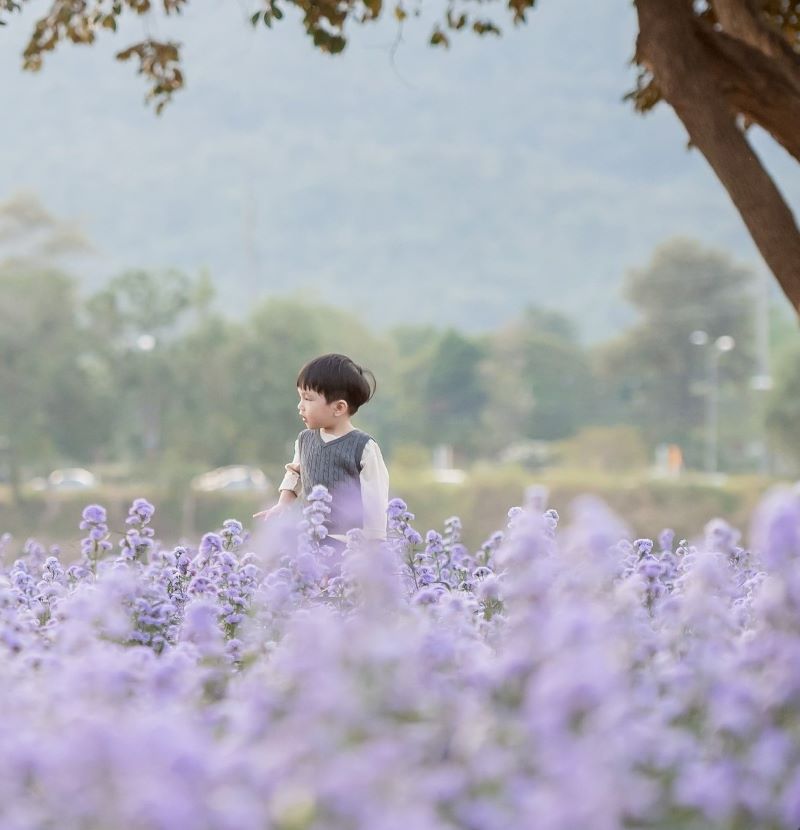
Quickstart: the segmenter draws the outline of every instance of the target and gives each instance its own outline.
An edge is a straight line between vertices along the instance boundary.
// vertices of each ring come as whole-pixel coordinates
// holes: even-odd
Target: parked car
[[[269,490],[271,485],[264,473],[259,468],[242,465],[231,465],[215,469],[196,476],[192,481],[192,489],[203,492],[231,491],[242,492],[263,492]]]
[[[99,483],[99,478],[86,469],[76,467],[53,470],[46,479],[40,477],[30,481],[30,487],[35,490],[70,490],[91,489],[97,487]]]

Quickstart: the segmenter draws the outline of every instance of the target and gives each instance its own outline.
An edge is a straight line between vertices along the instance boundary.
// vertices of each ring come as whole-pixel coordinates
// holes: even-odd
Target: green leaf
[[[337,35],[330,37],[327,47],[329,52],[332,54],[337,54],[343,51],[346,44],[345,38]]]
[[[497,26],[490,21],[474,21],[472,29],[479,35],[491,34],[500,35],[501,31]]]
[[[441,30],[437,28],[432,34],[430,40],[430,45],[437,46],[441,45],[448,49],[449,45],[449,40],[445,34]]]
[[[448,27],[455,30],[460,30],[467,24],[467,15],[463,12],[458,18],[453,14],[452,10],[448,10],[447,15],[447,19]]]

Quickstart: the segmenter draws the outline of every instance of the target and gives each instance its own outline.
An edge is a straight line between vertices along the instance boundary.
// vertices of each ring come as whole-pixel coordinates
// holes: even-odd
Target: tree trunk
[[[766,56],[775,60],[777,70],[782,72],[787,80],[795,86],[796,90],[800,93],[800,57],[780,33],[764,23],[760,17],[755,0],[710,0],[718,21],[728,35],[745,43],[761,52]]]
[[[741,113],[768,132],[800,163],[800,87],[782,69],[781,64],[745,43],[698,21],[697,34],[706,54],[715,88],[722,94],[731,114]]]
[[[639,36],[637,42],[637,61],[652,73],[664,99],[674,110],[686,128],[692,144],[700,150],[731,197],[758,249],[796,311],[800,314],[800,231],[790,209],[736,122],[737,110],[731,104],[731,89],[723,86],[719,63],[720,58],[709,38],[709,33],[695,16],[690,0],[635,0],[639,21]],[[749,65],[740,65],[740,78],[747,78],[753,68]],[[768,94],[770,90],[750,90],[751,97]],[[744,45],[761,59],[764,54]],[[800,131],[800,123],[788,126],[794,126],[796,136]],[[730,50],[724,57],[730,62]]]

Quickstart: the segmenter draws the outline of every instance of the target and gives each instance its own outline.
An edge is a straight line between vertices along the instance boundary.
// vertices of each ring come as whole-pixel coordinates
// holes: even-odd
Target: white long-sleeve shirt
[[[364,447],[361,460],[360,482],[363,516],[363,532],[367,539],[386,539],[386,534],[389,481],[389,475],[379,445],[371,438]],[[294,453],[292,463],[286,465],[286,472],[278,490],[291,490],[299,497],[302,493],[301,477],[297,471],[300,462],[299,439],[294,443]],[[327,442],[339,437],[320,429],[320,437]],[[345,536],[331,534],[331,538],[343,541]]]

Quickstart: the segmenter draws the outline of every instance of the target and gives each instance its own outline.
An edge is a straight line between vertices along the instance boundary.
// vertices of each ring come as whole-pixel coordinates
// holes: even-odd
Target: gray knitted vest
[[[360,485],[361,462],[365,446],[372,437],[356,429],[327,442],[321,438],[320,431],[306,429],[299,434],[300,472],[303,491],[306,499],[315,485],[324,485],[333,497],[330,516],[326,523],[329,533],[342,534],[353,528],[363,528],[363,514]]]

